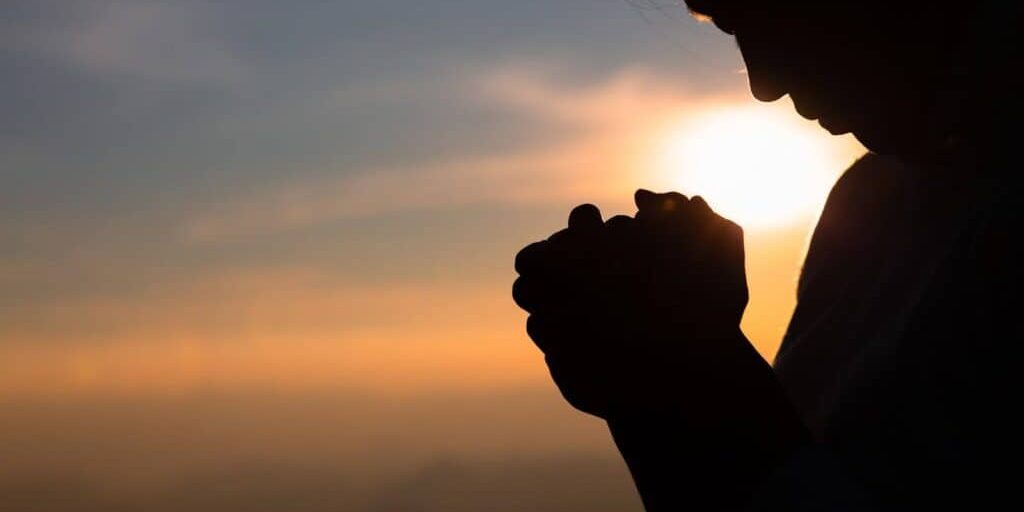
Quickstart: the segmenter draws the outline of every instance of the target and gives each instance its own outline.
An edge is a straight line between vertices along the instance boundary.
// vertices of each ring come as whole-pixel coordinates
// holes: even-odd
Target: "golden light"
[[[745,106],[713,109],[689,118],[686,122],[672,128],[664,140],[661,165],[670,186],[688,195],[699,195],[705,198],[715,211],[747,228],[767,228],[780,227],[811,218],[818,213],[829,189],[840,171],[850,163],[854,152],[837,150],[837,146],[850,147],[815,126],[802,122],[792,110],[766,106]]]

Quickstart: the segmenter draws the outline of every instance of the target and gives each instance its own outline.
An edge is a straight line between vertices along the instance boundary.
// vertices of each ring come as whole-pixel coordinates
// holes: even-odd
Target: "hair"
[[[714,3],[714,0],[685,0],[686,8],[690,9],[690,13],[691,12],[699,16],[704,16],[708,15],[708,10],[709,4]]]
[[[710,5],[716,2],[713,0],[685,0],[685,5],[694,16],[700,19],[708,18],[710,14]]]
[[[966,2],[962,0],[879,0],[856,0],[861,5],[867,10],[881,12],[897,11],[901,10],[910,12],[919,11],[923,9],[966,9],[985,2]],[[726,6],[733,7],[746,3],[750,4],[756,2],[773,1],[771,0],[684,0],[683,2],[690,12],[699,18],[705,18],[711,16],[714,11]],[[787,0],[774,0],[779,3]]]

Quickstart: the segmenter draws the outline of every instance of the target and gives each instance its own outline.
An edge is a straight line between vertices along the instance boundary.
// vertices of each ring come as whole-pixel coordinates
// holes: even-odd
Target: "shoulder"
[[[877,237],[879,228],[895,215],[893,209],[906,202],[900,196],[906,193],[909,173],[905,165],[896,159],[869,153],[861,158],[846,170],[831,189],[810,241],[798,286],[798,295],[802,294],[809,281],[826,266],[833,266],[871,247],[871,241]]]
[[[830,192],[825,204],[818,227],[827,227],[845,220],[853,220],[857,218],[856,212],[869,212],[877,210],[879,206],[885,204],[892,195],[905,187],[908,173],[906,165],[896,159],[870,153],[859,159],[846,170],[837,181]]]

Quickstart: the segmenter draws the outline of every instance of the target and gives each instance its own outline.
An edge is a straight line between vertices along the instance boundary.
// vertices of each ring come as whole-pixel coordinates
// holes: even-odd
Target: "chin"
[[[822,118],[818,120],[818,124],[824,129],[828,131],[831,135],[841,135],[846,134],[851,132],[850,128],[832,122],[826,118]]]
[[[882,155],[898,155],[906,152],[913,146],[912,141],[905,137],[898,136],[892,133],[885,133],[867,130],[853,130],[852,132],[856,139],[869,150],[874,153]]]
[[[871,152],[879,154],[891,154],[896,151],[892,144],[883,137],[879,137],[875,134],[869,132],[859,131],[854,131],[853,134],[856,139]]]

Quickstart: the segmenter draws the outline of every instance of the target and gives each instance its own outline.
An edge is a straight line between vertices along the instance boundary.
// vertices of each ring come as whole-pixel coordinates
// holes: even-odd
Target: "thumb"
[[[660,194],[644,189],[638,189],[634,195],[634,199],[638,209],[636,217],[638,220],[675,219],[685,216],[685,212],[688,208],[689,199],[684,195],[677,192],[671,192]]]

